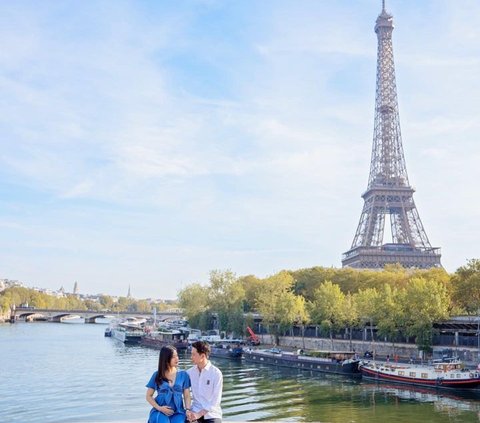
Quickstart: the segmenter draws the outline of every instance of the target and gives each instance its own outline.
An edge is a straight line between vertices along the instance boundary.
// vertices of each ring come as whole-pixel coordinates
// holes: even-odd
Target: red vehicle
[[[247,339],[249,344],[252,345],[260,345],[260,340],[258,337],[249,326],[247,326],[247,330],[250,336]]]

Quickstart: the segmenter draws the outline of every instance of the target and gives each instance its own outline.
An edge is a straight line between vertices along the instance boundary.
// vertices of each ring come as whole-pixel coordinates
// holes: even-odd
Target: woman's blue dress
[[[155,399],[158,405],[163,406],[169,406],[174,410],[174,414],[168,416],[157,410],[152,408],[149,416],[148,423],[168,423],[172,422],[177,423],[184,423],[186,419],[186,411],[183,402],[183,391],[191,386],[189,375],[186,371],[178,370],[177,373],[174,385],[170,386],[167,381],[162,381],[160,385],[156,384],[155,379],[158,373],[156,370],[145,387],[157,390],[157,395]]]

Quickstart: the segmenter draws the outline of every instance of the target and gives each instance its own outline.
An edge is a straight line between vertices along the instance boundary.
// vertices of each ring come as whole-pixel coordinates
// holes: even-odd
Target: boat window
[[[398,372],[399,376],[404,376],[405,372],[404,374],[404,371],[400,371]]]
[[[409,375],[411,377],[416,377],[416,372],[410,372]]]
[[[421,377],[427,379],[428,378],[428,374],[427,373],[423,373],[422,372]]]

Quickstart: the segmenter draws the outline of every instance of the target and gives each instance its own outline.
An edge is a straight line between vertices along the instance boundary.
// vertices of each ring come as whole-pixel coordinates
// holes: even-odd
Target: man
[[[192,344],[191,358],[194,366],[187,370],[191,381],[191,387],[193,399],[191,409],[187,411],[187,418],[191,421],[197,420],[198,422],[215,423],[221,423],[222,419],[222,411],[220,405],[222,396],[223,380],[223,376],[220,370],[209,362],[210,347],[209,344],[203,341],[197,341]]]

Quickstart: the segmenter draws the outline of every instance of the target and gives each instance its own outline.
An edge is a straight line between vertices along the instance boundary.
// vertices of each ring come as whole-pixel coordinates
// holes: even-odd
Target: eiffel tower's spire
[[[377,18],[375,26],[378,42],[374,134],[369,178],[366,192],[362,196],[365,202],[355,236],[350,250],[343,255],[342,266],[365,268],[380,268],[389,263],[399,263],[406,267],[428,268],[441,265],[439,249],[431,246],[421,221],[413,199],[414,190],[409,184],[402,144],[396,85],[392,38],[394,28],[392,15],[387,14],[383,0],[381,13]],[[392,238],[384,243],[385,216],[388,215]]]

